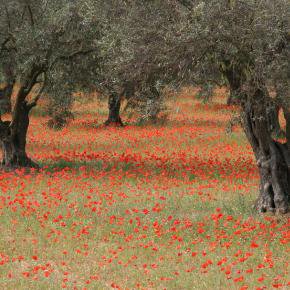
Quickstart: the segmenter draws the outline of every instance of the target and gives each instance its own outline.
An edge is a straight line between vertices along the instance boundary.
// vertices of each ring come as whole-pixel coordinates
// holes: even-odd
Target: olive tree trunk
[[[121,101],[121,97],[120,95],[116,93],[112,93],[109,97],[108,101],[109,115],[107,120],[105,123],[105,125],[109,126],[110,125],[114,125],[123,126],[123,123],[120,116]]]
[[[221,71],[223,75],[224,75],[228,82],[230,93],[229,91],[229,95],[227,99],[227,105],[236,105],[240,103],[240,98],[239,98],[241,91],[240,93],[241,85],[241,74],[239,70],[236,71],[228,62],[224,61],[226,65],[226,68],[221,68]]]
[[[241,83],[240,84],[240,79],[229,74],[228,79],[229,81],[230,93],[227,100],[227,105],[235,105],[239,104],[239,98]]]
[[[286,137],[288,149],[288,152],[290,152],[290,112],[289,108],[285,106],[282,107],[284,115],[286,122]]]
[[[29,124],[29,109],[24,102],[19,112],[17,123],[12,128],[10,122],[0,122],[0,128],[1,132],[0,134],[1,138],[2,154],[2,167],[7,168],[30,167],[38,167],[27,155],[26,150],[26,144],[27,132]]]
[[[270,100],[267,105],[266,111],[267,115],[268,125],[269,125],[269,129],[275,136],[279,136],[283,135],[283,131],[281,128],[279,120],[279,113],[280,107],[272,100]]]
[[[37,103],[37,101],[43,91],[44,83],[42,88],[32,101],[28,102],[26,99],[37,81],[38,76],[42,73],[41,67],[35,66],[23,81],[19,84],[19,88],[16,94],[15,100],[11,114],[11,121],[7,121],[3,122],[0,118],[0,142],[2,149],[2,167],[6,169],[13,169],[21,167],[39,167],[27,156],[26,149],[26,141],[29,124],[29,114],[31,110]]]
[[[10,83],[8,83],[3,87],[5,88],[0,89],[0,115],[3,114],[11,112],[12,108],[11,107],[11,98],[14,86],[14,82]]]
[[[235,71],[230,65],[226,69],[222,69],[222,72],[228,81],[230,92],[229,96],[227,100],[227,105],[236,105],[240,104],[241,100],[241,91],[242,83],[241,72],[238,70]],[[283,131],[281,128],[279,121],[279,114],[280,106],[273,101],[270,97],[267,91],[265,91],[265,96],[267,100],[266,105],[266,113],[269,130],[272,133],[277,137],[283,135]]]
[[[290,161],[289,140],[288,138],[286,143],[281,143],[273,139],[270,132],[267,119],[267,106],[266,101],[267,97],[264,91],[258,89],[250,100],[247,100],[242,106],[243,127],[253,150],[259,170],[260,180],[260,192],[255,206],[258,211],[263,212],[267,211],[285,213],[289,211],[290,185]],[[288,121],[286,126],[289,126]]]

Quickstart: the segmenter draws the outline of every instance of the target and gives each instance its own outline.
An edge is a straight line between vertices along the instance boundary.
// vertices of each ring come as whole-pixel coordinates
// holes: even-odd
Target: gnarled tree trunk
[[[274,135],[275,136],[281,136],[283,135],[283,131],[281,128],[279,120],[279,113],[280,107],[274,101],[274,100],[269,99],[269,101],[267,104],[266,110],[267,118],[269,129]]]
[[[0,89],[0,115],[3,114],[11,112],[12,108],[11,107],[11,98],[14,86],[14,82],[10,82],[12,83],[8,83],[3,87],[5,88]]]
[[[123,126],[123,123],[120,116],[121,100],[121,95],[120,95],[116,93],[112,93],[109,97],[108,103],[109,111],[109,115],[107,120],[105,123],[105,125],[114,125]]]
[[[30,109],[24,101],[18,113],[17,124],[12,125],[11,122],[0,122],[0,137],[3,157],[2,158],[2,167],[7,168],[30,167],[38,167],[27,155],[26,150],[26,142],[27,132],[29,124],[29,113]]]
[[[285,105],[282,107],[284,115],[286,122],[286,137],[288,149],[288,152],[290,152],[290,112],[289,107],[288,109],[286,105]]]
[[[227,68],[222,67],[221,70],[228,82],[230,91],[229,95],[227,99],[227,105],[236,105],[240,103],[240,97],[241,91],[240,93],[241,87],[241,74],[239,70],[235,70],[229,62],[225,61],[224,62]]]
[[[271,137],[271,133],[268,126],[267,115],[267,106],[266,101],[267,97],[264,91],[258,89],[253,97],[242,104],[243,112],[243,124],[245,132],[254,152],[259,169],[260,181],[260,193],[256,203],[256,207],[260,212],[273,211],[284,213],[288,212],[289,208],[290,188],[290,154],[288,140],[287,143],[281,143],[275,140]]]
[[[26,140],[29,123],[29,114],[31,109],[36,105],[37,101],[41,94],[42,90],[41,89],[32,101],[28,103],[26,99],[37,81],[38,76],[42,73],[41,67],[35,66],[31,69],[30,75],[29,73],[25,80],[21,83],[16,95],[15,101],[11,115],[12,115],[11,121],[7,121],[3,122],[0,118],[0,141],[2,149],[2,168],[13,169],[20,167],[39,167],[27,156],[26,149]]]
[[[240,79],[234,74],[231,74],[229,73],[227,78],[229,82],[230,92],[230,93],[227,100],[227,105],[235,105],[239,104],[239,97],[241,85]]]
[[[227,105],[236,105],[240,104],[241,100],[242,80],[240,71],[238,70],[235,71],[230,65],[225,69],[221,69],[228,82],[230,90],[229,96],[227,100]],[[280,108],[278,104],[276,104],[274,100],[270,98],[268,93],[266,90],[265,94],[267,98],[266,107],[265,113],[266,113],[269,130],[272,133],[277,137],[283,135],[283,131],[281,128],[279,121],[279,112]]]
[[[10,113],[12,110],[11,98],[16,80],[15,76],[13,72],[14,67],[13,62],[9,61],[8,63],[4,63],[3,66],[3,71],[2,71],[4,78],[5,85],[4,86],[0,91],[0,114]]]

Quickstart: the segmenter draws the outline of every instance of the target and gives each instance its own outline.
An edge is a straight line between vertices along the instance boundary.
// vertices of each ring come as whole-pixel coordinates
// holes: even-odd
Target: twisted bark
[[[274,136],[278,137],[283,135],[284,133],[280,125],[279,118],[279,112],[280,108],[279,105],[274,102],[275,101],[269,98],[266,109],[267,119],[268,124],[270,132],[274,134]]]
[[[290,191],[290,154],[288,141],[287,143],[281,143],[273,139],[269,130],[266,114],[266,102],[267,98],[264,91],[258,89],[252,98],[242,105],[243,113],[243,125],[245,132],[254,152],[259,170],[260,180],[260,192],[255,206],[258,211],[263,212],[267,211],[285,213],[289,211]]]
[[[29,114],[30,108],[24,103],[23,103],[19,112],[18,123],[12,129],[11,122],[0,122],[0,138],[2,149],[2,154],[3,154],[1,163],[3,168],[8,169],[12,169],[20,167],[38,167],[36,163],[31,160],[27,155],[26,150],[26,142],[27,132],[29,124]]]
[[[12,116],[11,121],[3,122],[0,118],[0,141],[2,149],[2,167],[6,169],[14,169],[20,167],[38,167],[36,163],[31,160],[27,155],[26,150],[26,141],[29,124],[29,114],[31,110],[36,104],[43,89],[44,85],[32,102],[28,103],[26,99],[30,92],[37,82],[38,76],[43,72],[42,68],[35,65],[31,70],[24,81],[21,83],[16,95],[15,103],[11,114]]]
[[[129,81],[131,82],[126,82],[124,83],[122,91],[118,93],[117,92],[113,92],[109,97],[108,101],[109,115],[107,120],[104,125],[113,125],[124,126],[124,125],[120,116],[121,101],[123,97],[129,101],[129,100],[135,96],[137,83],[134,81]],[[128,102],[127,105],[124,110],[125,112],[128,107]]]
[[[240,97],[241,81],[241,80],[238,73],[236,73],[231,69],[230,68],[223,71],[228,81],[230,90],[230,93],[227,100],[227,105],[235,105],[239,104],[240,100],[239,95]]]

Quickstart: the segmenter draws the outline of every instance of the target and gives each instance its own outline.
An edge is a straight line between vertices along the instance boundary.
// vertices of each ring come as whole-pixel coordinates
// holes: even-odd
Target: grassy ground
[[[222,96],[216,98],[214,103],[204,105],[194,99],[192,91],[183,92],[177,102],[169,101],[170,114],[167,124],[147,127],[129,125],[124,128],[106,128],[99,126],[105,120],[106,112],[105,104],[80,104],[76,110],[76,118],[65,130],[58,132],[50,131],[45,126],[46,119],[37,111],[32,119],[28,144],[29,154],[43,166],[39,172],[0,173],[0,289],[243,289],[285,289],[290,286],[289,273],[289,218],[266,215],[257,215],[252,208],[258,189],[258,177],[252,152],[239,128],[235,128],[231,135],[225,135],[225,128],[233,110],[223,105],[225,101]]]

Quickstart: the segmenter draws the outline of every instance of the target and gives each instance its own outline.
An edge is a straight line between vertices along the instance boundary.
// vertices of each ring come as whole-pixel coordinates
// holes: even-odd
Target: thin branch
[[[11,30],[11,24],[9,12],[7,7],[5,4],[5,10],[7,18],[7,22],[9,30],[10,32]]]
[[[193,8],[193,4],[191,0],[178,0],[177,2],[181,4],[183,6],[189,10]]]
[[[90,48],[92,49],[83,50],[81,49],[72,53],[68,55],[63,55],[58,57],[53,61],[49,67],[51,69],[58,61],[65,60],[73,60],[75,57],[83,55],[81,56],[83,56],[87,55],[97,50],[95,49],[97,48]]]
[[[17,93],[16,99],[13,112],[12,113],[12,120],[10,126],[11,128],[15,128],[15,127],[19,120],[19,113],[23,104],[25,104],[25,100],[28,95],[31,91],[37,81],[38,76],[42,73],[43,73],[43,71],[41,67],[34,67],[31,72],[26,78],[25,82],[20,87]]]
[[[35,23],[33,15],[32,9],[30,5],[27,0],[25,1],[26,3],[26,7],[28,11],[30,20],[32,26],[34,27]]]
[[[7,50],[6,44],[10,41],[10,37],[6,38],[8,39],[4,39],[6,40],[1,44],[0,55],[0,57],[2,53],[6,50]]]
[[[8,32],[8,36],[9,35],[1,45],[0,48],[0,57],[1,55],[4,51],[10,52],[8,51],[12,51],[11,50],[17,51],[17,48],[15,46],[8,48],[6,45],[11,41],[15,41],[15,38],[11,32]]]

